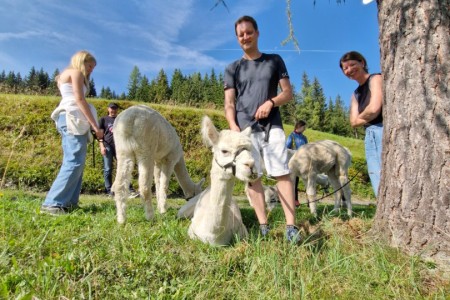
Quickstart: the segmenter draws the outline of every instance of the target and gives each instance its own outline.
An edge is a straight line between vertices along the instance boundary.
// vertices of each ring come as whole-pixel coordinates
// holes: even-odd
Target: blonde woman
[[[91,137],[90,129],[94,131],[97,139],[103,139],[103,130],[99,128],[96,111],[92,105],[88,104],[85,98],[89,89],[89,85],[90,75],[96,66],[96,60],[88,51],[79,51],[72,56],[70,64],[56,79],[57,84],[62,96],[62,100],[51,116],[55,122],[58,130],[62,137],[63,161],[59,172],[49,191],[41,208],[41,212],[56,215],[66,214],[78,206],[79,197],[87,150],[87,145]]]

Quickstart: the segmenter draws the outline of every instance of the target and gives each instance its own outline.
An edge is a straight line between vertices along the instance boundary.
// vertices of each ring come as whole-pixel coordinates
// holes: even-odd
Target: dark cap
[[[115,103],[111,103],[107,106],[110,108],[114,109],[118,109],[120,107]]]

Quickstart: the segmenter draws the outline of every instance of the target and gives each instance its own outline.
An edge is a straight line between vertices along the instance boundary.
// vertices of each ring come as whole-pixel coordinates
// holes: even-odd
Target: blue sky
[[[174,69],[179,68],[185,76],[194,72],[210,73],[213,68],[217,74],[223,72],[227,64],[241,57],[242,52],[237,43],[234,32],[234,21],[242,15],[252,15],[258,22],[260,33],[259,47],[263,52],[280,54],[284,59],[290,74],[292,84],[299,90],[303,71],[312,79],[316,76],[322,85],[326,97],[334,99],[339,94],[347,105],[356,83],[343,76],[338,65],[339,58],[347,51],[356,50],[365,55],[371,72],[380,72],[380,54],[378,40],[377,7],[375,2],[365,5],[359,0],[348,0],[338,5],[335,0],[317,0],[315,7],[312,0],[291,0],[293,25],[301,51],[297,51],[292,43],[282,46],[281,42],[289,35],[286,14],[286,0],[226,0],[229,12],[222,4],[211,10],[217,0],[93,0],[64,1],[58,0],[0,0],[0,70],[19,72],[25,77],[33,65],[37,69],[42,68],[51,75],[56,68],[62,70],[68,63],[72,54],[81,49],[92,51],[98,63],[93,75],[98,93],[102,86],[108,86],[118,94],[126,92],[129,76],[134,66],[138,66],[142,74],[152,79],[164,68],[170,79]]]

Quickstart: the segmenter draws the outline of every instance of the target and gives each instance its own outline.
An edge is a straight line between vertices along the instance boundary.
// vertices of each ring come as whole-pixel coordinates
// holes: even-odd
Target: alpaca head
[[[223,170],[227,178],[232,178],[233,175],[240,180],[247,182],[251,182],[257,179],[258,175],[255,167],[255,163],[251,151],[252,145],[250,140],[251,128],[247,128],[245,131],[239,132],[228,130],[223,130],[218,132],[211,120],[206,116],[204,116],[202,124],[202,136],[205,143],[212,148],[214,154],[213,161],[213,165],[215,164]]]

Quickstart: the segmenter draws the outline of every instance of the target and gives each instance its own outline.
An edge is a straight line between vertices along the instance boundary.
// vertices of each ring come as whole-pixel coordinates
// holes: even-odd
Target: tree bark
[[[379,192],[376,216],[374,221],[373,232],[388,241],[390,245],[400,248],[411,254],[418,255],[444,266],[450,268],[450,93],[450,0],[377,0],[380,33],[381,65],[384,78],[384,100],[383,107],[384,127],[381,182]]]

